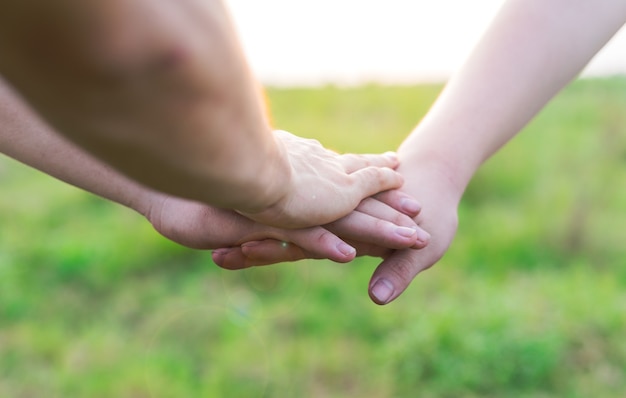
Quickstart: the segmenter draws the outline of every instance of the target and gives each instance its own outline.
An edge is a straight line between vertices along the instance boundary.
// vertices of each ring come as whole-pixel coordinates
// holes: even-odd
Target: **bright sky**
[[[461,64],[504,0],[482,0],[478,1],[458,0],[227,0],[252,67],[263,83],[275,85],[304,85],[331,82],[341,84],[354,84],[367,81],[398,82],[443,81]],[[626,75],[626,28],[622,30],[589,66],[586,73],[596,75],[621,73]]]

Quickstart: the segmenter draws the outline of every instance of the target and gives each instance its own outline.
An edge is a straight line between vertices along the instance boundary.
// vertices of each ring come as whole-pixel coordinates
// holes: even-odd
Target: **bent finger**
[[[377,304],[382,305],[387,304],[397,298],[408,287],[411,282],[418,274],[434,265],[441,257],[440,255],[433,256],[431,252],[407,249],[405,250],[397,251],[392,254],[379,265],[371,278],[368,291],[371,299]]]
[[[412,218],[381,201],[376,199],[377,195],[363,200],[357,206],[356,210],[369,215],[395,224],[407,227],[417,227],[416,223]]]
[[[242,269],[256,266],[260,266],[286,262],[293,262],[310,257],[310,255],[296,245],[290,244],[272,239],[248,242],[241,246],[220,249],[213,252],[213,261],[222,268],[232,270]]]
[[[254,266],[261,266],[286,262],[293,262],[305,259],[325,259],[326,257],[317,253],[311,253],[293,244],[270,239],[266,240],[249,242],[241,246],[222,249],[219,250],[219,255],[213,255],[214,262],[220,267],[233,270],[246,268]],[[392,254],[395,250],[372,244],[346,240],[357,252],[356,256],[369,256],[381,258],[386,258]]]
[[[282,242],[271,240],[256,242],[250,242],[241,246],[242,254],[252,261],[264,265],[269,264],[273,264],[281,262],[293,262],[305,259],[313,259],[326,258],[317,254],[311,253],[292,243]]]
[[[413,248],[420,249],[426,246],[430,239],[430,234],[423,229],[410,217],[404,214],[382,202],[373,198],[365,198],[359,205],[356,210],[371,216],[377,219],[388,221],[399,226],[411,228],[416,231],[416,242]],[[397,232],[401,233],[403,230],[398,227]],[[370,235],[371,231],[365,231]],[[403,247],[395,247],[399,249]],[[343,234],[339,233],[340,237]]]
[[[417,217],[421,211],[422,207],[419,201],[406,193],[396,189],[394,189],[378,193],[372,197],[374,199],[381,202],[402,213],[411,218]]]
[[[286,240],[270,239],[264,239],[245,242],[239,247],[235,247],[219,249],[213,252],[213,259],[215,263],[224,268],[231,269],[240,269],[255,266],[290,261],[295,261],[306,258],[317,259],[325,258],[342,263],[348,262],[354,259],[356,255],[356,250],[336,235],[322,227],[314,227],[305,229],[291,231],[285,236]]]
[[[369,167],[356,171],[349,175],[350,183],[345,190],[345,199],[355,203],[355,208],[364,199],[384,191],[401,187],[404,181],[401,175],[390,168],[382,167]]]
[[[359,211],[354,211],[341,219],[324,226],[330,231],[344,239],[383,247],[393,249],[403,249],[413,247],[421,248],[428,245],[429,235],[418,227],[409,219],[408,227],[384,220]]]

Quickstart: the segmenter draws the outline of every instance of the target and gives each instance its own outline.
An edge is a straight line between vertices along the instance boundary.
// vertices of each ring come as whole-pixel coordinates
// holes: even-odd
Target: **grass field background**
[[[212,263],[209,253],[185,249],[161,238],[140,215],[63,184],[4,157],[0,164],[0,397],[109,397],[451,397],[623,397],[626,393],[626,94],[626,78],[577,81],[556,98],[525,131],[484,166],[470,185],[460,208],[460,228],[452,248],[438,265],[420,276],[399,300],[383,308],[369,302],[366,285],[378,260],[364,257],[344,266],[326,261],[307,261],[235,272],[221,270]],[[316,139],[340,151],[379,152],[395,149],[430,106],[441,86],[368,87],[268,90],[275,126]]]

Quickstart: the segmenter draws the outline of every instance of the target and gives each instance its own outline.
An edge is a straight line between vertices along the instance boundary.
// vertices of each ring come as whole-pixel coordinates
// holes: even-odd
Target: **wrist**
[[[237,210],[248,215],[270,212],[285,200],[292,188],[293,184],[293,173],[287,150],[283,142],[272,133],[272,138],[269,142],[268,149],[260,156],[263,161],[259,169],[255,169],[252,177],[254,189],[252,194],[247,202],[237,208]]]
[[[151,222],[152,222],[156,212],[160,209],[165,201],[170,195],[144,187],[142,186],[135,190],[134,194],[130,197],[122,204],[140,214]]]
[[[463,162],[462,158],[453,156],[449,153],[435,149],[428,149],[427,145],[407,142],[407,139],[398,150],[398,155],[400,159],[400,164],[399,171],[404,175],[408,175],[412,174],[412,170],[420,170],[420,174],[426,174],[431,176],[427,181],[436,181],[440,188],[449,193],[454,201],[458,204],[464,192],[476,169]],[[406,184],[411,184],[408,180]]]

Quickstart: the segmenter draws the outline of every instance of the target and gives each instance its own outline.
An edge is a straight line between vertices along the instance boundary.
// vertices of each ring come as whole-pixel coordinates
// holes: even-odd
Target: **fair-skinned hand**
[[[403,188],[404,192],[419,198],[423,206],[422,212],[414,219],[422,228],[430,233],[431,238],[427,246],[419,250],[408,249],[395,251],[384,259],[374,272],[369,285],[369,293],[372,300],[378,304],[386,304],[396,299],[419,273],[433,266],[444,254],[450,245],[456,233],[458,222],[458,205],[462,192],[453,182],[449,175],[441,168],[439,163],[433,164],[417,159],[404,159],[398,170],[403,174],[407,182]]]
[[[416,158],[402,158],[402,162],[398,170],[407,180],[401,191],[419,198],[423,208],[415,218],[418,225],[430,234],[428,245],[417,248],[394,250],[376,245],[377,241],[351,235],[347,241],[357,249],[357,255],[366,255],[384,258],[383,262],[376,268],[369,285],[369,295],[376,304],[386,304],[394,300],[405,290],[416,275],[434,265],[443,255],[451,243],[456,232],[458,220],[457,209],[462,191],[452,181],[439,161],[429,161]],[[237,263],[245,263],[268,264],[285,261],[293,261],[306,258],[314,258],[305,250],[294,245],[279,250],[278,242],[269,240],[261,242],[255,242],[251,245],[245,244],[237,248],[224,249],[219,258],[229,267]],[[331,226],[326,226],[329,230],[345,237]]]
[[[239,211],[245,216],[263,224],[283,228],[300,228],[327,224],[348,215],[364,199],[383,191],[400,188],[404,180],[394,169],[399,165],[396,154],[371,155],[339,154],[325,148],[316,140],[301,138],[284,131],[279,130],[274,132],[277,141],[284,151],[291,166],[291,176],[285,182],[288,188],[286,194],[269,207],[256,211]]]

